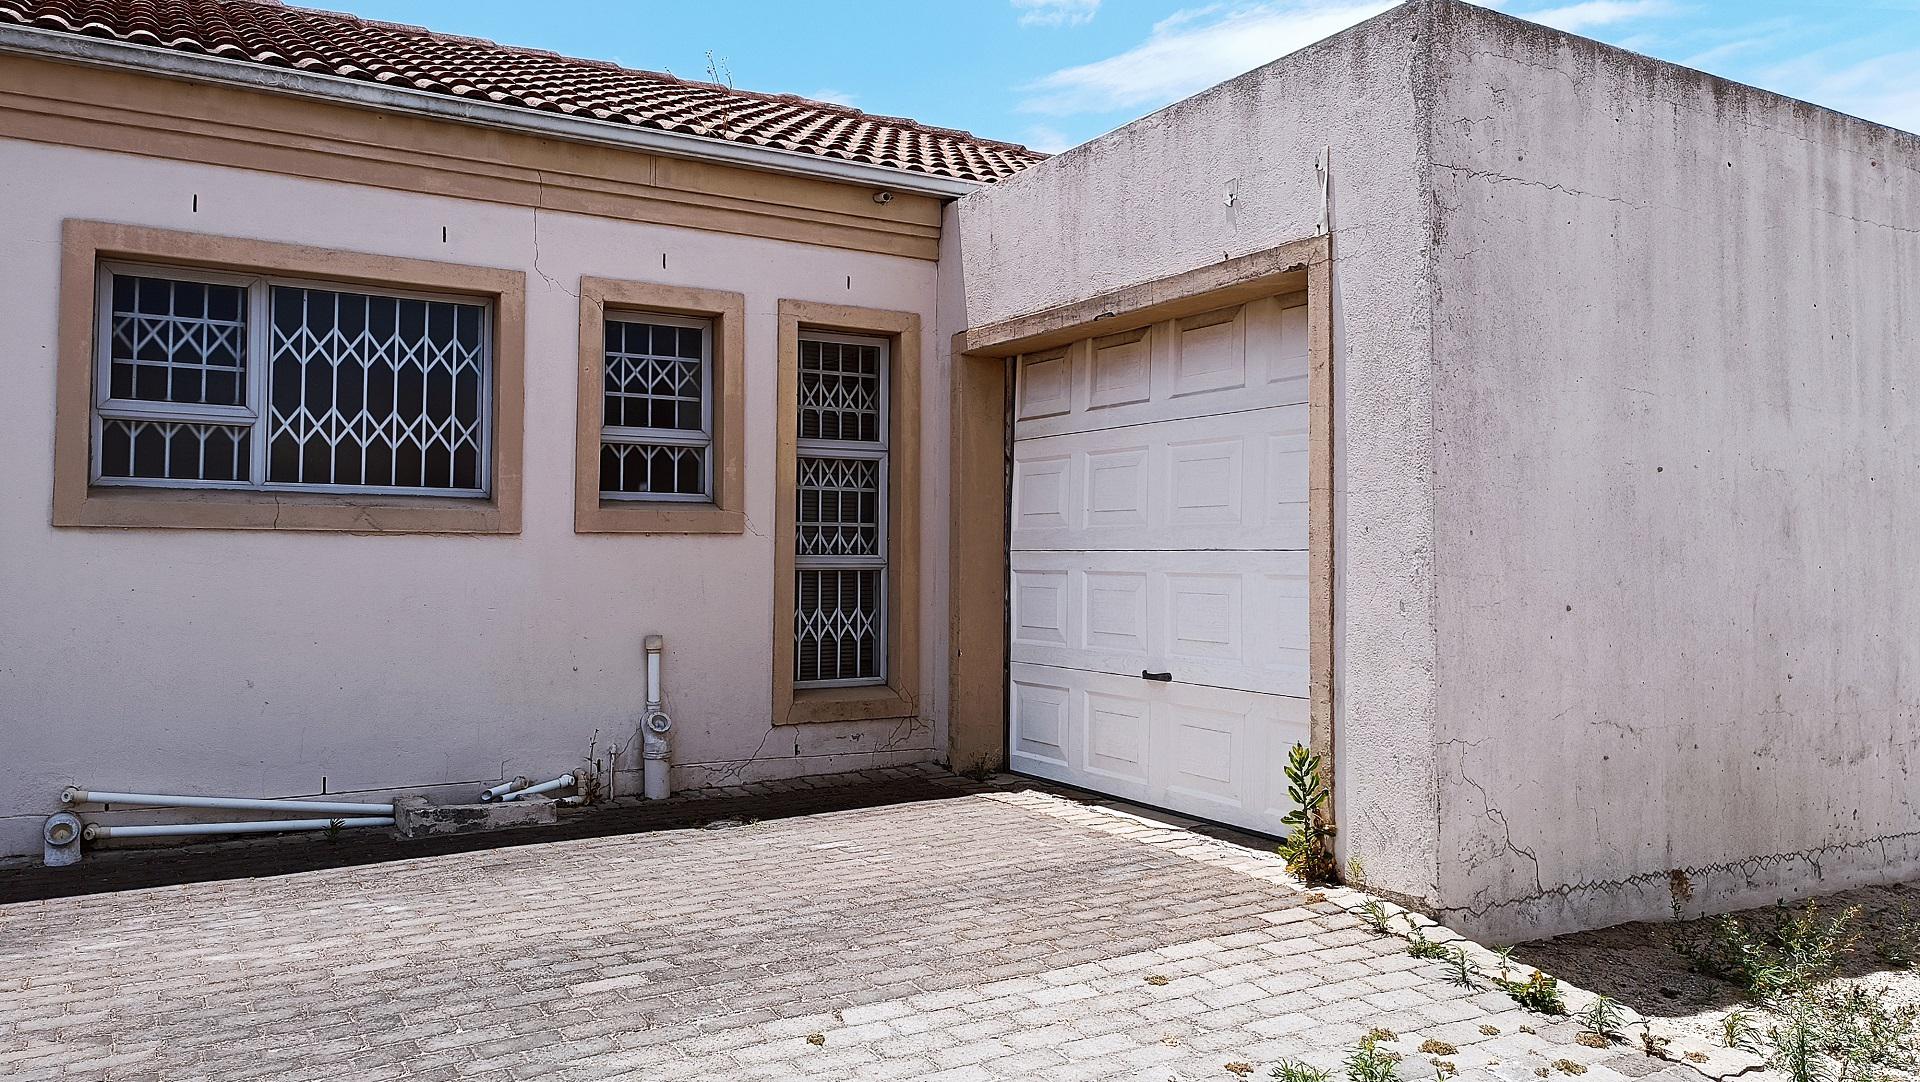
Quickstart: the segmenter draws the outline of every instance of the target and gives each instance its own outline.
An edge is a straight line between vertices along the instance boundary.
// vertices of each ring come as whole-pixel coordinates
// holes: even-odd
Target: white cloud
[[[1859,58],[1859,50],[1866,42],[1856,42],[1805,53],[1791,60],[1760,69],[1751,80],[1764,87],[1872,121],[1920,134],[1920,86],[1912,79],[1912,72],[1920,69],[1920,50],[1907,50]]]
[[[1154,26],[1147,40],[1123,53],[1098,61],[1056,71],[1024,87],[1028,94],[1021,111],[1058,116],[1157,107],[1254,68],[1335,33],[1391,7],[1394,0],[1268,0],[1264,2],[1225,3],[1179,11]]]
[[[1018,21],[1022,26],[1073,26],[1088,23],[1094,18],[1103,0],[1011,0],[1012,6],[1020,13]]]
[[[848,107],[855,107],[856,97],[853,93],[831,88],[824,88],[815,91],[805,96],[813,100],[841,105]]]
[[[1023,141],[1029,148],[1048,154],[1057,154],[1072,147],[1077,142],[1056,128],[1046,125],[1033,125],[1027,129]]]
[[[1574,4],[1517,14],[1523,18],[1569,32],[1579,33],[1628,21],[1674,14],[1677,9],[1667,0],[1585,0]]]

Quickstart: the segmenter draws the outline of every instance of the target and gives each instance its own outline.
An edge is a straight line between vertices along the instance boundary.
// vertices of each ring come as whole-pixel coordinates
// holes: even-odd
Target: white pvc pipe
[[[481,795],[482,802],[492,801],[517,788],[524,788],[530,783],[525,776],[520,776],[485,790]]]
[[[529,796],[542,794],[575,785],[576,781],[574,774],[568,773],[543,783],[503,794],[499,799],[503,802],[511,801]]]
[[[644,641],[646,660],[646,699],[642,721],[643,795],[650,800],[666,799],[670,794],[670,740],[671,720],[663,710],[661,677],[664,636],[650,634]]]
[[[62,802],[69,804],[96,803],[105,804],[114,803],[161,807],[198,808],[229,810],[277,811],[301,811],[328,814],[390,816],[394,814],[394,804],[226,797],[214,797],[92,791],[70,788],[62,792]]]
[[[289,832],[391,826],[396,821],[391,817],[359,817],[353,818],[264,821],[216,823],[187,823],[128,825],[87,824],[83,833],[88,840],[110,838],[189,836]]]

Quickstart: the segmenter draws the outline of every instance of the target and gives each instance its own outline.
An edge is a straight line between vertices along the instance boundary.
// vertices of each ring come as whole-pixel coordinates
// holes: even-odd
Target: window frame
[[[520,271],[81,219],[63,220],[58,315],[54,475],[51,521],[55,527],[329,531],[360,533],[516,534],[520,532],[524,390],[525,274]],[[134,484],[94,483],[98,356],[101,263],[176,268],[200,278],[216,275],[279,278],[317,288],[424,294],[488,305],[490,442],[482,459],[490,490],[484,497],[431,489],[419,495],[337,486],[308,489]]]
[[[919,717],[923,693],[920,681],[920,427],[922,332],[918,313],[783,298],[778,304],[778,391],[776,399],[776,490],[773,556],[774,569],[772,713],[775,725],[909,719]],[[819,687],[795,686],[795,633],[800,339],[815,332],[885,339],[889,342],[886,514],[888,564],[885,574],[885,683]]]
[[[598,494],[601,501],[713,504],[715,476],[713,336],[715,319],[623,307],[607,306],[602,315],[602,422],[599,442],[647,446],[701,447],[707,450],[703,467],[703,492],[697,494],[679,493],[636,493],[612,492],[601,487]],[[687,430],[629,426],[611,426],[604,423],[605,400],[604,371],[605,359],[604,334],[606,325],[615,322],[700,329],[702,333],[700,365],[701,426],[696,434]]]
[[[95,291],[93,403],[89,453],[89,484],[95,486],[193,491],[216,490],[349,496],[412,496],[468,500],[485,499],[491,496],[494,388],[493,304],[488,297],[259,272],[230,271],[147,261],[101,258],[98,263]],[[271,446],[269,404],[272,357],[272,292],[278,286],[480,307],[480,346],[483,358],[479,393],[481,409],[476,488],[460,489],[419,486],[352,485],[270,481],[268,473]],[[235,286],[246,290],[246,405],[224,406],[201,403],[178,403],[111,398],[113,278],[119,274],[173,281]],[[214,481],[190,479],[104,477],[100,457],[103,423],[108,419],[240,426],[242,420],[249,431],[248,480]]]
[[[875,676],[816,680],[794,678],[792,686],[797,691],[816,689],[883,686],[888,683],[891,647],[888,625],[890,590],[891,425],[892,339],[882,336],[852,334],[802,327],[796,337],[796,350],[807,341],[874,347],[880,349],[877,410],[878,438],[873,441],[806,438],[798,434],[798,394],[794,403],[796,431],[795,435],[796,485],[781,497],[794,502],[798,497],[798,459],[807,458],[878,462],[875,556],[804,555],[798,551],[798,515],[796,506],[793,561],[795,573],[807,570],[877,570],[879,583],[876,613],[878,628],[877,672]],[[796,393],[800,377],[796,353]]]
[[[744,535],[745,423],[745,297],[736,292],[583,275],[581,279],[575,467],[574,529],[576,533],[701,534]],[[707,497],[693,498],[678,494],[611,494],[600,490],[600,462],[604,423],[605,324],[609,319],[704,321],[707,325],[703,409],[709,441]],[[665,430],[627,429],[633,432],[669,433]]]

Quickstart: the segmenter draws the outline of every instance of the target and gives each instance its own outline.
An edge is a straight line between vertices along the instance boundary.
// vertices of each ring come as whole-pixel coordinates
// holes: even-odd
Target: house
[[[1920,138],[1450,0],[1417,0],[1054,158],[954,131],[254,0],[0,0],[0,195],[4,195],[0,680],[0,854],[30,854],[63,785],[258,795],[414,793],[460,801],[504,777],[591,769],[615,796],[638,793],[641,640],[663,634],[673,782],[680,789],[926,762],[1013,770],[1273,834],[1289,805],[1277,764],[1297,741],[1328,756],[1343,868],[1475,934],[1509,938],[1667,914],[1678,893],[1714,909],[1915,875],[1920,848],[1909,770],[1920,751],[1920,596],[1911,543],[1920,524],[1920,434],[1908,367],[1920,354]]]

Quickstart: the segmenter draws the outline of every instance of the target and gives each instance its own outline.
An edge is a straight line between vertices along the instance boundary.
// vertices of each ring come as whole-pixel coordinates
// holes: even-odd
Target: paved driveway
[[[0,905],[0,1078],[205,1080],[844,1079],[1229,1079],[1296,1056],[1331,1066],[1370,1029],[1393,1030],[1403,1078],[1432,1078],[1442,1058],[1464,1077],[1618,1079],[1624,1073],[1698,1082],[1701,1075],[1618,1046],[1596,1050],[1572,1042],[1574,1026],[1519,1012],[1503,994],[1459,986],[1330,903],[1289,888],[1269,855],[1032,791],[1012,791],[710,829],[583,839],[369,865]]]

